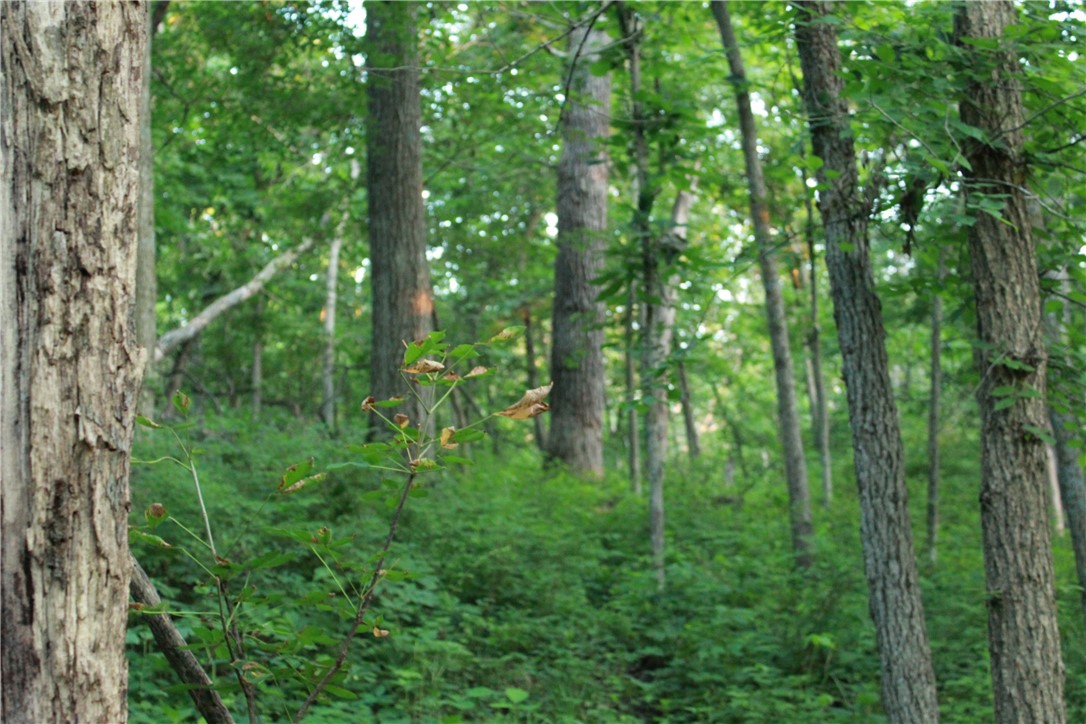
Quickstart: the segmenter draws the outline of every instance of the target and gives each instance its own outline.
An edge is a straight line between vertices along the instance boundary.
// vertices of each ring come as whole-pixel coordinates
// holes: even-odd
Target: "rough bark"
[[[765,180],[758,152],[758,137],[743,63],[732,26],[727,1],[714,0],[711,6],[728,60],[730,71],[729,80],[735,87],[737,109],[748,184],[753,230],[758,251],[765,298],[766,312],[775,370],[778,428],[783,450],[788,491],[792,542],[796,566],[809,569],[813,561],[813,530],[807,469],[803,446],[794,374],[782,292],[774,258]]]
[[[370,124],[367,129],[367,176],[371,278],[373,301],[371,372],[371,392],[378,400],[406,394],[409,402],[402,409],[416,425],[423,412],[422,405],[410,395],[400,374],[405,343],[425,338],[432,330],[433,296],[426,250],[426,223],[422,196],[421,111],[419,88],[416,4],[380,1],[368,5],[366,42],[367,58],[366,100]],[[430,388],[414,388],[424,395]]]
[[[322,362],[322,387],[323,391],[321,411],[321,419],[330,430],[335,431],[335,349],[336,315],[339,258],[343,240],[344,223],[341,223],[333,237],[330,247],[328,265],[326,275],[326,297],[324,311],[324,346]]]
[[[607,41],[606,34],[581,27],[570,34],[570,54],[574,67],[568,92],[569,98],[561,120],[563,147],[557,175],[558,255],[555,264],[555,288],[552,329],[552,362],[551,423],[548,438],[548,456],[564,463],[577,473],[595,478],[603,474],[603,418],[604,406],[603,335],[604,305],[597,300],[599,291],[595,280],[601,270],[607,223],[608,160],[601,144],[608,134],[611,75],[593,76],[588,68],[598,57],[597,52]]]
[[[167,613],[144,613],[142,617],[151,629],[156,645],[187,690],[196,708],[209,724],[233,724],[234,719],[223,703],[211,680],[195,656]],[[133,560],[133,567],[130,588],[133,601],[139,608],[155,608],[163,603],[152,582],[137,561]]]
[[[996,717],[999,722],[1065,722],[1063,691],[1064,669],[1060,650],[1048,514],[1045,442],[1035,431],[1048,429],[1044,399],[1048,359],[1042,320],[1038,271],[1026,196],[1022,188],[1027,168],[1023,153],[1023,112],[1017,55],[999,43],[988,51],[970,43],[970,39],[1002,39],[1004,28],[1016,22],[1011,1],[962,3],[955,17],[955,36],[965,51],[971,78],[960,102],[961,121],[982,131],[986,140],[968,143],[964,151],[972,170],[965,170],[967,207],[974,210],[975,222],[969,229],[969,248],[980,345],[975,354],[981,381],[977,394],[981,413],[981,514],[988,593],[989,645]],[[1003,203],[998,215],[977,208],[983,197],[998,197]],[[1014,402],[999,410],[1006,398]]]
[[[928,422],[927,439],[928,461],[928,476],[926,510],[926,523],[927,551],[930,564],[934,566],[937,561],[937,550],[939,519],[940,451],[938,439],[940,420],[940,397],[942,380],[941,357],[942,298],[938,290],[942,285],[945,274],[945,247],[939,250],[936,289],[932,299],[930,351],[930,389],[928,405]]]
[[[127,541],[129,456],[144,355],[136,341],[133,316],[138,228],[141,97],[147,30],[147,7],[141,3],[65,3],[7,2],[0,4],[0,324],[0,503],[2,513],[0,645],[1,719],[6,722],[124,722],[127,672],[124,645],[131,566]]]
[[[267,282],[277,274],[290,266],[313,245],[313,239],[306,239],[302,243],[271,261],[249,281],[214,301],[188,323],[160,336],[155,348],[155,362],[159,361],[184,343],[196,337],[212,322],[226,312],[257,294],[266,286]]]
[[[888,368],[881,306],[875,291],[868,247],[867,210],[860,189],[848,108],[842,96],[841,59],[837,44],[836,26],[825,19],[836,6],[820,0],[797,2],[796,40],[803,73],[804,91],[814,153],[825,162],[818,172],[820,209],[826,236],[826,256],[848,400],[856,475],[861,507],[861,535],[871,611],[880,655],[883,704],[890,722],[935,722],[939,718],[934,677],[920,591],[905,486],[903,446]]]

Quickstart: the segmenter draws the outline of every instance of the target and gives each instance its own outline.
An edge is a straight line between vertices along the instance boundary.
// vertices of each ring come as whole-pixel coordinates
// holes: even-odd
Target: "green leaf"
[[[451,350],[449,357],[454,360],[459,360],[468,359],[477,356],[477,352],[475,346],[470,344],[461,344]]]
[[[142,426],[154,429],[161,429],[163,426],[146,417],[142,415],[137,415],[135,419],[136,423]]]
[[[175,409],[183,416],[187,416],[189,408],[191,404],[191,399],[181,391],[177,391],[172,398],[172,403]]]
[[[142,541],[158,547],[167,548],[172,548],[172,545],[159,536],[146,533],[137,529],[129,529],[129,535],[130,541]]]
[[[518,704],[524,701],[529,697],[529,693],[525,690],[514,687],[509,687],[505,689],[505,696],[514,704]]]
[[[996,411],[1000,411],[1012,407],[1016,403],[1017,399],[1016,397],[1008,397],[1001,399],[995,404],[994,409]]]

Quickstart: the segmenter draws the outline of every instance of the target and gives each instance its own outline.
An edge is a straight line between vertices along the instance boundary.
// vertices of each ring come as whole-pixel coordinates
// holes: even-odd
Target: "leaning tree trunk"
[[[1016,20],[1012,2],[963,2],[955,18],[955,35],[965,51],[971,79],[959,105],[962,122],[982,131],[986,140],[968,143],[965,154],[970,166],[965,172],[968,207],[973,208],[975,221],[968,231],[980,346],[976,354],[981,383],[977,394],[981,413],[981,514],[988,593],[989,640],[996,718],[999,722],[1065,722],[1063,687],[1064,672],[1059,639],[1047,499],[1047,452],[1043,438],[1048,427],[1044,402],[1047,365],[1037,263],[1026,199],[1021,186],[1026,172],[1022,135],[1023,115],[1018,58],[1002,41],[1004,29]],[[994,214],[979,207],[985,197],[1000,199],[1002,208]],[[996,40],[996,46],[973,44],[972,39]]]
[[[826,255],[847,392],[853,443],[854,463],[861,508],[861,535],[872,616],[880,655],[883,704],[890,722],[935,722],[939,718],[934,677],[917,572],[905,484],[903,447],[888,366],[881,306],[874,289],[867,234],[868,207],[860,191],[854,144],[846,100],[841,97],[843,83],[836,28],[826,17],[836,6],[821,0],[798,1],[795,35],[804,78],[804,90],[814,153],[824,161],[817,174],[820,187],[819,204],[826,236]]]
[[[727,1],[715,0],[711,5],[730,67],[729,81],[735,86],[737,108],[748,181],[752,222],[758,251],[765,294],[766,312],[774,362],[778,407],[778,426],[782,444],[788,490],[792,541],[796,566],[809,569],[813,561],[813,530],[807,469],[802,440],[793,367],[782,292],[773,255],[766,186],[758,151],[758,139],[743,62],[734,34]]]
[[[414,424],[419,424],[425,403],[412,399],[400,374],[405,343],[425,338],[432,330],[433,296],[428,263],[421,155],[421,107],[419,87],[416,4],[381,1],[367,4],[367,74],[366,93],[369,122],[367,129],[367,175],[371,277],[373,300],[371,371],[371,392],[378,400],[407,394],[405,412]]]
[[[567,464],[573,471],[593,477],[603,475],[603,422],[604,404],[603,335],[604,305],[597,300],[599,289],[595,280],[601,270],[607,223],[608,162],[602,145],[608,133],[611,86],[610,75],[594,76],[588,68],[598,57],[598,50],[608,41],[605,34],[579,27],[570,34],[570,54],[576,66],[572,70],[568,104],[561,119],[563,149],[558,168],[557,201],[558,229],[558,254],[555,265],[555,294],[553,302],[551,424],[548,436],[548,456]]]
[[[127,539],[129,455],[144,355],[137,343],[133,322],[138,229],[141,93],[148,20],[144,3],[0,3],[0,326],[0,507],[2,511],[1,719],[6,722],[123,722],[126,717],[127,668],[124,647],[131,568]]]

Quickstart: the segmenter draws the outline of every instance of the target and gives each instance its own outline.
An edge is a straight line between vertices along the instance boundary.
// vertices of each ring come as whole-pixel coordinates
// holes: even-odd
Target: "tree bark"
[[[302,243],[272,260],[249,281],[221,297],[210,304],[188,323],[159,337],[154,353],[156,362],[164,358],[180,345],[197,336],[212,322],[226,312],[260,292],[271,278],[291,265],[314,244],[312,239],[306,239]]]
[[[611,75],[593,76],[587,67],[598,58],[598,50],[607,43],[607,35],[581,26],[570,33],[571,77],[568,102],[561,120],[563,149],[558,168],[557,198],[558,236],[552,330],[552,362],[551,423],[548,438],[548,457],[563,462],[578,474],[597,478],[603,475],[603,420],[604,404],[603,337],[604,305],[598,301],[599,289],[595,280],[601,270],[607,223],[608,160],[602,144],[608,134]]]
[[[638,496],[642,496],[641,459],[641,437],[638,412],[634,403],[637,389],[635,374],[635,339],[634,324],[637,293],[637,284],[635,279],[630,279],[623,324],[624,334],[624,373],[626,408],[626,430],[627,460],[631,491]]]
[[[818,172],[820,209],[826,236],[826,256],[848,398],[856,475],[861,507],[861,533],[870,605],[880,655],[883,704],[890,722],[936,722],[939,714],[913,544],[904,473],[904,453],[888,367],[880,302],[875,292],[867,239],[868,210],[860,191],[854,144],[847,105],[841,94],[843,84],[836,26],[826,19],[836,5],[820,0],[798,1],[795,35],[804,78],[804,90],[814,153],[825,162]]]
[[[152,351],[156,343],[156,311],[157,291],[154,207],[154,179],[153,148],[151,128],[151,59],[150,43],[155,31],[154,18],[149,18],[148,41],[143,63],[140,114],[141,119],[140,138],[140,196],[138,210],[138,238],[135,312],[137,343],[148,351],[141,390],[140,407],[141,414],[150,417],[154,417],[156,377]]]
[[[748,183],[752,222],[757,246],[765,295],[766,313],[774,363],[778,408],[778,427],[783,450],[788,490],[792,541],[796,566],[809,569],[813,561],[813,530],[807,469],[803,447],[792,359],[782,293],[773,254],[766,186],[758,150],[757,132],[742,59],[731,23],[727,1],[713,0],[711,6],[729,63],[730,73],[729,80],[735,87],[737,108]]]
[[[941,247],[938,253],[936,280],[936,289],[932,299],[930,351],[930,390],[928,406],[928,428],[927,432],[928,464],[928,476],[926,518],[927,550],[930,564],[934,566],[937,561],[937,550],[939,518],[940,456],[938,437],[940,422],[940,397],[942,380],[941,360],[942,297],[939,291],[945,276],[945,265],[946,247]]]
[[[141,100],[148,21],[146,4],[4,2],[0,6],[0,314],[0,504],[2,511],[0,647],[1,719],[8,723],[125,721],[127,669],[124,645],[131,564],[128,549],[128,465],[144,355],[137,342],[133,320],[138,232]]]
[[[980,344],[975,354],[981,381],[977,394],[981,413],[981,514],[988,593],[989,640],[996,718],[999,722],[1065,722],[1064,673],[1058,629],[1047,498],[1046,449],[1042,436],[1047,424],[1044,400],[1047,366],[1036,254],[1023,184],[1027,169],[1023,153],[1023,112],[1017,55],[1002,44],[1004,29],[1016,21],[1011,1],[961,3],[955,18],[955,37],[964,49],[970,79],[960,102],[961,121],[984,132],[985,140],[968,143],[964,152],[971,168],[964,169],[967,207],[973,210],[975,221],[969,228],[969,248]],[[982,198],[999,197],[1003,206],[996,215],[979,207]],[[968,42],[972,39],[996,39],[997,46],[987,50]]]
[[[406,394],[408,403],[402,408],[414,425],[419,424],[430,388],[414,388],[423,397],[423,403],[411,396],[400,373],[405,343],[425,338],[432,331],[433,295],[427,257],[426,222],[422,196],[421,107],[419,87],[416,4],[381,1],[368,4],[366,41],[367,57],[366,97],[370,124],[367,130],[367,177],[370,251],[373,301],[371,372],[371,392],[378,400]]]

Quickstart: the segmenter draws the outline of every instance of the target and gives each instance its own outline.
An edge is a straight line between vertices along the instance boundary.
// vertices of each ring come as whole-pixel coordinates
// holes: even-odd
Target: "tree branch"
[[[167,613],[147,613],[142,615],[152,632],[158,649],[164,656],[182,683],[188,687],[188,692],[199,712],[209,724],[234,724],[234,719],[223,703],[210,678],[191,651],[170,617]],[[159,607],[162,602],[152,582],[137,560],[132,557],[133,570],[129,589],[137,612],[145,607]]]
[[[314,239],[306,239],[300,245],[272,260],[248,282],[221,297],[212,303],[188,323],[161,336],[157,341],[154,352],[154,361],[158,362],[180,345],[196,336],[219,316],[261,291],[270,279],[296,261],[301,255],[312,247]]]

